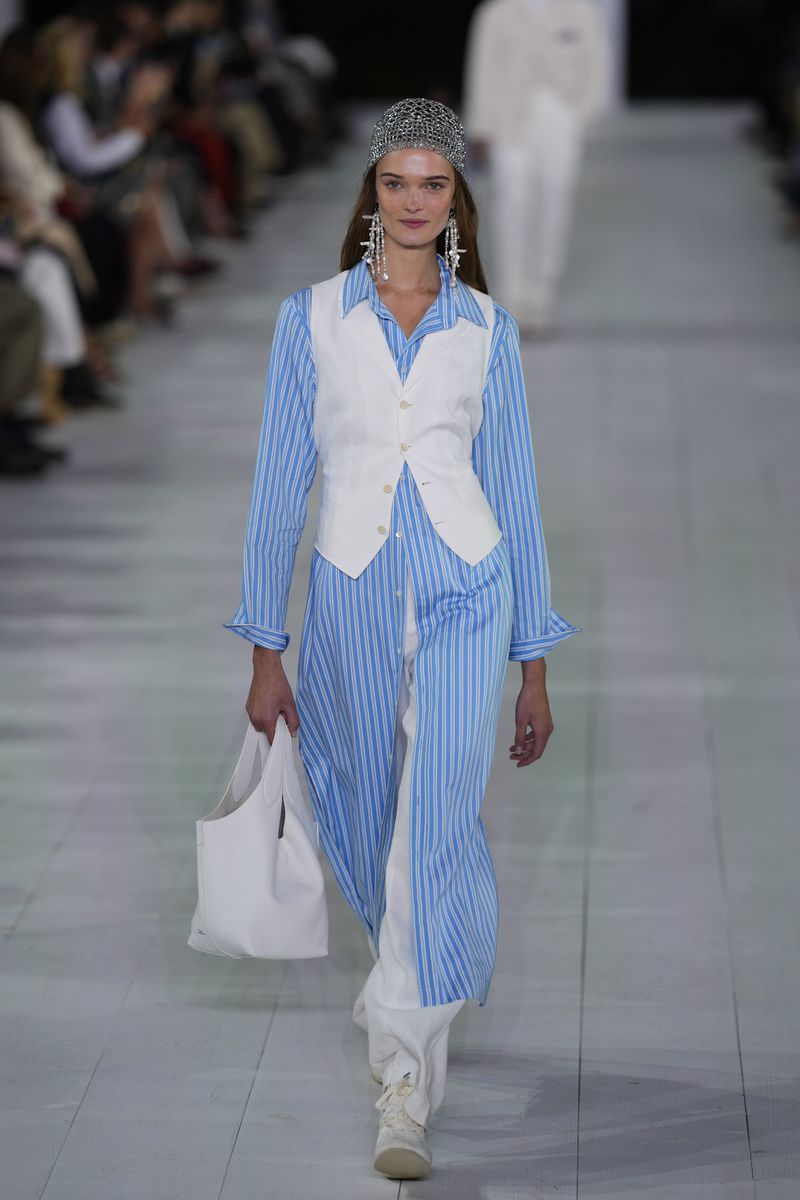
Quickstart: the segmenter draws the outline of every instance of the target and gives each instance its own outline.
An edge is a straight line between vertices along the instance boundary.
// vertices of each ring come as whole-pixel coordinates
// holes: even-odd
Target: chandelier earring
[[[366,248],[362,258],[368,265],[374,280],[381,279],[385,282],[389,279],[386,262],[384,228],[380,216],[379,207],[377,203],[372,214],[365,214],[363,218],[371,222],[367,241],[359,243]]]
[[[445,263],[450,275],[450,287],[456,287],[456,276],[462,254],[466,253],[465,249],[458,246],[459,237],[455,213],[451,208],[445,232]]]

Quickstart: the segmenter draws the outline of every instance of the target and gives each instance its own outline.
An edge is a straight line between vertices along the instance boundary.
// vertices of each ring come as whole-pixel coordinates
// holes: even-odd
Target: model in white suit
[[[494,256],[494,296],[516,314],[521,327],[548,327],[557,288],[563,272],[587,124],[606,106],[608,89],[608,45],[600,14],[593,0],[484,0],[474,14],[468,45],[465,81],[465,126],[479,154],[486,147],[491,171]]]

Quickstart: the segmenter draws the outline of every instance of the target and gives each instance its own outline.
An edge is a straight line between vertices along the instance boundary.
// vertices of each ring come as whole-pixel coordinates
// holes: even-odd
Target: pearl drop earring
[[[445,232],[445,262],[450,275],[450,287],[456,287],[456,276],[460,261],[460,256],[467,251],[458,246],[458,232],[455,211],[451,209]]]
[[[379,276],[384,282],[389,280],[386,262],[384,228],[380,216],[379,208],[376,204],[373,214],[365,214],[363,219],[371,221],[368,241],[359,243],[366,248],[362,258],[369,266],[373,279],[377,280]]]

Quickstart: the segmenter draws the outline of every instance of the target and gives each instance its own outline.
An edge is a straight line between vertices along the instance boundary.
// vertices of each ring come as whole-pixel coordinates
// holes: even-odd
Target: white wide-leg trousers
[[[405,1105],[410,1117],[425,1127],[442,1102],[445,1090],[449,1026],[465,1002],[461,1000],[441,1005],[421,1007],[417,979],[409,871],[408,819],[410,792],[410,770],[416,725],[416,699],[414,675],[414,659],[418,643],[413,591],[408,573],[406,577],[404,660],[397,719],[398,757],[398,799],[394,830],[386,868],[386,907],[379,934],[379,954],[354,1006],[353,1019],[368,1032],[369,1064],[382,1075],[384,1087],[409,1075],[414,1088]]]
[[[538,316],[552,304],[564,269],[584,141],[585,120],[581,113],[547,89],[532,96],[527,130],[514,143],[494,143],[491,152],[491,212],[493,220],[494,278],[492,294],[522,322]]]

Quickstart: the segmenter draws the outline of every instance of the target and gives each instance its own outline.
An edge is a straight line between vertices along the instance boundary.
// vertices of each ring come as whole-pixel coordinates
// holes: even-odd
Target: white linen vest
[[[486,378],[494,318],[494,306],[488,295],[472,290],[487,322],[486,329],[461,316],[451,329],[427,333],[404,383],[401,379],[378,318],[366,301],[355,304],[346,317],[342,317],[342,295],[347,272],[313,286],[310,321],[316,374],[314,433],[322,474],[322,495],[314,546],[322,556],[355,579],[361,574],[388,538],[395,488],[406,461],[429,518],[446,545],[473,566],[497,544],[502,534],[472,466],[472,443],[483,419],[482,395]]]

